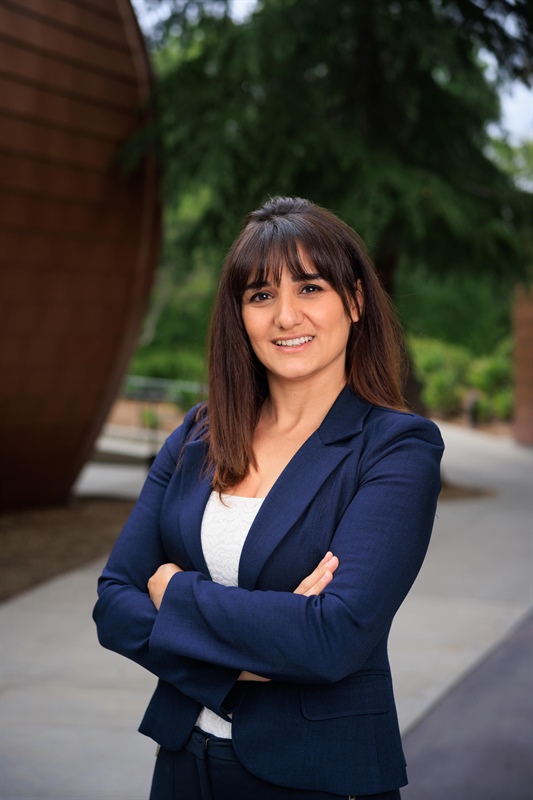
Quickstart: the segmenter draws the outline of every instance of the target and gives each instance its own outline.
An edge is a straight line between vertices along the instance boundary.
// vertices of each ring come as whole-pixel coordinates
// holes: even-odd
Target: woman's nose
[[[278,327],[288,330],[299,324],[303,318],[303,313],[299,307],[298,300],[290,293],[286,294],[284,293],[279,295],[276,306],[275,315],[275,322]]]

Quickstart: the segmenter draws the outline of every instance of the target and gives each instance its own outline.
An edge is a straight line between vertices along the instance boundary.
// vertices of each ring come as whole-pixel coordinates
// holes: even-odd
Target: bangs
[[[305,281],[310,272],[317,274],[334,288],[344,300],[354,283],[355,277],[348,261],[346,252],[339,252],[338,243],[328,242],[313,226],[305,224],[306,220],[298,220],[298,224],[287,218],[279,218],[258,225],[252,224],[247,226],[233,255],[231,283],[232,293],[240,302],[247,286],[251,283],[260,285],[270,282],[276,285],[280,284],[283,270],[287,269],[293,279]]]

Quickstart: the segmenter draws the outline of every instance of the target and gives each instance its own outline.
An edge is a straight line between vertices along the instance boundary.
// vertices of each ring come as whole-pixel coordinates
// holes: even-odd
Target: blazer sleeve
[[[93,612],[100,643],[105,647],[129,658],[199,702],[225,717],[224,700],[234,685],[241,670],[206,663],[201,659],[162,650],[150,649],[149,642],[157,612],[148,594],[147,581],[160,565],[168,560],[161,543],[159,524],[161,505],[169,482],[175,470],[179,452],[191,426],[195,408],[185,419],[183,424],[166,441],[153,464],[138,500],[115,545],[98,583],[98,599]]]
[[[443,447],[439,431],[434,424],[420,417],[398,414],[394,423],[378,434],[361,460],[357,490],[335,531],[331,546],[340,563],[333,580],[320,596],[306,597],[286,592],[252,590],[221,586],[208,580],[199,572],[185,572],[174,575],[168,585],[150,636],[150,650],[204,660],[231,669],[245,669],[275,680],[303,683],[333,683],[363,667],[370,653],[389,628],[394,615],[408,592],[421,566],[429,543],[440,485],[440,463]]]

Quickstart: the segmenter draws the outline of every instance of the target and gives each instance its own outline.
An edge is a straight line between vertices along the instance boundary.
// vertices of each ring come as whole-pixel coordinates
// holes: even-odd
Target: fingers
[[[326,570],[315,584],[314,584],[307,590],[302,593],[306,596],[319,595],[332,580],[333,578],[333,569],[329,570]],[[338,559],[335,557],[332,558],[336,560],[335,570],[338,565]]]
[[[266,682],[270,682],[270,679],[258,675],[247,671],[242,671],[237,679],[239,681],[245,681]]]
[[[147,585],[148,593],[154,605],[159,610],[165,591],[170,580],[176,572],[182,572],[183,570],[175,564],[171,563],[165,563],[159,567],[156,571],[150,578]]]
[[[338,558],[328,551],[322,560],[312,573],[308,577],[303,580],[294,593],[308,596],[313,595],[317,595],[331,582],[333,575],[339,564]]]
[[[311,574],[304,579],[294,593],[304,594],[313,589],[316,585],[323,577],[329,569],[332,573],[338,565],[338,558],[337,560],[329,550],[322,560]]]

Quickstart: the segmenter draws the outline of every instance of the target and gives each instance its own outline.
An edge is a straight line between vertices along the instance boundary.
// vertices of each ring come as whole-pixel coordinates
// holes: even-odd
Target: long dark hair
[[[298,253],[303,250],[315,269],[339,294],[349,315],[354,300],[360,311],[359,321],[351,326],[346,355],[347,384],[361,397],[374,404],[405,411],[402,395],[403,337],[388,296],[382,287],[362,240],[351,228],[329,211],[302,198],[276,197],[246,217],[243,229],[231,248],[224,264],[212,317],[209,340],[209,400],[199,417],[208,446],[208,465],[213,475],[214,488],[222,492],[242,481],[255,461],[253,450],[253,438],[261,407],[268,393],[265,370],[252,351],[242,320],[241,305],[245,287],[252,281],[272,280],[277,283],[285,266],[296,278],[304,280],[306,271]]]

